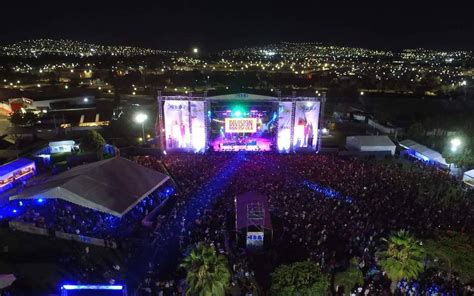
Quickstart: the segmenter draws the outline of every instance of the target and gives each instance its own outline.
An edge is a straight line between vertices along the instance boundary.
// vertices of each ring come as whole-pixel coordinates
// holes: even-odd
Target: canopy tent
[[[14,173],[20,170],[25,168],[30,167],[35,170],[35,165],[34,161],[31,160],[26,158],[18,158],[18,159],[2,165],[0,167],[0,180],[2,180],[9,177]]]
[[[346,147],[351,150],[356,150],[362,152],[382,152],[389,153],[394,156],[395,152],[396,146],[388,136],[350,136],[346,138]]]
[[[400,142],[399,145],[404,148],[410,150],[415,157],[420,158],[425,161],[429,161],[437,163],[442,166],[444,167],[448,167],[448,165],[446,161],[442,155],[438,152],[418,143],[412,140],[408,139]]]
[[[143,199],[157,189],[169,179],[169,176],[147,168],[121,157],[113,158],[79,166],[55,176],[49,178],[44,181],[26,187],[21,194],[10,197],[10,200],[19,199],[61,199],[83,207],[89,208],[120,217],[124,215]]]
[[[16,277],[12,274],[0,274],[0,290],[8,287],[11,286],[16,279]]]
[[[263,226],[265,229],[272,230],[272,226],[268,202],[266,196],[256,192],[251,191],[240,195],[235,198],[236,210],[236,229],[240,230],[248,227],[254,225],[248,218],[248,206],[254,204],[259,204],[263,207],[264,213]]]
[[[473,188],[474,188],[474,169],[472,170],[466,171],[463,175],[463,182],[467,185]]]

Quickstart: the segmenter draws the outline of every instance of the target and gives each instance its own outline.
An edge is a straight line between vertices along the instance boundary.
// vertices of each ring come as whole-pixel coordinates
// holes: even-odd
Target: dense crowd
[[[141,237],[147,232],[142,231],[140,222],[154,209],[165,201],[169,196],[170,187],[165,185],[162,189],[152,193],[141,201],[122,217],[118,217],[91,209],[79,206],[63,200],[53,199],[43,199],[19,201],[16,211],[21,211],[15,221],[26,223],[42,228],[50,230],[90,237],[111,240],[133,237],[137,235]]]
[[[121,254],[119,262],[114,260],[98,265],[91,259],[87,248],[80,251],[79,261],[71,257],[64,257],[64,264],[73,266],[81,276],[81,282],[90,282],[99,278],[111,283],[124,274],[130,287],[137,287],[137,295],[181,295],[186,288],[185,273],[178,265],[196,244],[203,242],[213,247],[228,259],[231,272],[230,293],[234,295],[255,295],[260,288],[269,289],[271,272],[280,265],[309,259],[315,262],[327,273],[344,269],[352,257],[360,258],[359,266],[365,277],[364,285],[353,290],[353,295],[383,295],[388,293],[390,283],[375,261],[375,251],[381,240],[395,230],[406,229],[423,239],[436,231],[459,231],[474,237],[473,196],[468,196],[446,172],[421,165],[403,165],[403,161],[369,161],[330,155],[307,154],[237,153],[230,152],[201,154],[181,153],[170,153],[159,158],[148,156],[133,156],[132,160],[144,166],[171,175],[172,182],[146,198],[121,219],[59,200],[25,201],[21,206],[22,213],[17,220],[45,228],[79,235],[118,240]],[[235,232],[235,196],[250,191],[260,192],[268,198],[273,229],[271,246],[258,255],[246,251]],[[436,295],[431,292],[459,294],[463,286],[455,277],[448,279],[444,273],[430,273],[420,281],[399,283],[398,292],[409,295]],[[135,237],[141,240],[129,242]]]
[[[361,258],[360,266],[366,278],[364,286],[355,290],[356,295],[382,294],[388,290],[389,282],[375,263],[375,250],[381,239],[394,230],[406,229],[422,238],[437,230],[451,230],[474,234],[473,227],[474,217],[472,211],[472,198],[467,198],[454,180],[445,172],[423,166],[406,168],[399,162],[371,162],[329,155],[304,154],[240,153],[210,153],[205,155],[193,154],[168,154],[161,160],[144,156],[142,163],[149,167],[161,168],[163,163],[181,189],[177,196],[177,204],[162,227],[160,237],[155,240],[154,248],[157,255],[151,261],[158,273],[154,278],[160,278],[160,271],[169,273],[179,260],[173,261],[171,257],[185,255],[194,244],[203,241],[213,246],[228,257],[233,270],[232,287],[239,291],[236,295],[253,290],[255,278],[266,288],[269,283],[268,274],[279,264],[308,259],[315,260],[326,272],[340,269],[353,257]],[[274,232],[273,241],[264,264],[238,247],[234,240],[234,197],[248,191],[259,191],[268,197]],[[432,289],[442,289],[446,292],[459,290],[459,283],[449,282],[437,273],[437,280],[420,282],[409,287],[413,295],[418,295]],[[164,250],[175,243],[181,253],[170,254]],[[178,271],[173,285],[178,286],[184,276],[182,272]],[[400,286],[400,291],[409,288]]]

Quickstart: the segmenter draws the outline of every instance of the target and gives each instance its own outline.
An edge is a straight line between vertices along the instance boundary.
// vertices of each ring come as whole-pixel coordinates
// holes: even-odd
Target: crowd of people
[[[122,238],[128,238],[136,236],[142,237],[146,232],[142,231],[140,222],[154,209],[165,201],[169,196],[169,192],[171,187],[167,185],[159,190],[152,193],[143,199],[122,217],[118,217],[95,210],[83,207],[63,200],[55,199],[42,199],[18,201],[18,206],[15,208],[19,215],[13,221],[25,223],[50,230],[108,240],[116,241]]]
[[[178,202],[162,228],[161,237],[154,242],[158,254],[175,239],[181,253],[174,255],[182,258],[192,246],[199,242],[206,242],[228,257],[232,266],[239,266],[232,281],[240,290],[249,292],[255,279],[266,288],[269,284],[269,274],[277,265],[309,259],[315,261],[326,271],[341,270],[352,257],[361,258],[360,266],[366,277],[365,285],[354,291],[355,295],[381,294],[389,289],[389,282],[375,262],[375,252],[381,238],[396,230],[405,229],[423,238],[437,230],[443,231],[452,230],[473,235],[473,213],[465,209],[472,209],[472,198],[466,197],[457,184],[446,172],[423,166],[407,168],[397,162],[371,162],[331,155],[254,153],[225,153],[191,154],[178,153],[165,155],[162,159],[146,157],[149,167],[166,167],[181,190],[177,195]],[[273,225],[273,241],[264,264],[236,246],[234,228],[234,197],[248,191],[259,191],[268,197]],[[432,282],[421,282],[409,289],[416,289],[420,293],[434,288]],[[178,264],[163,264],[159,255],[153,260],[158,270],[166,270]],[[460,289],[459,284],[437,284],[437,289]],[[175,279],[182,279],[184,274],[178,272]]]
[[[90,263],[87,249],[81,252],[81,261],[76,263],[76,268],[84,272],[83,281],[88,282],[99,273],[103,279],[114,280],[120,272],[131,287],[137,287],[136,295],[181,295],[186,289],[185,272],[178,264],[199,243],[209,244],[228,259],[231,272],[230,291],[232,295],[255,295],[258,290],[270,288],[270,273],[280,265],[309,259],[315,262],[327,273],[344,269],[353,257],[360,258],[359,266],[365,277],[364,285],[353,290],[353,295],[383,295],[389,292],[390,282],[375,262],[375,253],[381,239],[396,230],[406,229],[423,239],[436,231],[458,231],[474,237],[473,196],[468,196],[446,172],[421,165],[404,166],[398,161],[369,161],[333,155],[226,152],[205,154],[169,153],[159,158],[151,156],[136,156],[131,159],[144,166],[170,175],[172,182],[146,198],[121,219],[58,200],[33,201],[22,204],[22,213],[16,220],[58,231],[125,242],[132,237],[139,237],[141,241],[119,246],[123,259],[120,265],[109,263],[105,269]],[[256,254],[248,252],[238,238],[235,228],[235,197],[249,191],[257,191],[267,197],[273,228],[273,237],[270,245],[263,252]],[[400,293],[411,295],[424,295],[433,291],[445,293],[457,293],[463,288],[460,282],[437,272],[428,280],[400,283],[398,289]],[[165,200],[171,200],[157,215],[150,215]],[[143,223],[146,216],[153,217]]]

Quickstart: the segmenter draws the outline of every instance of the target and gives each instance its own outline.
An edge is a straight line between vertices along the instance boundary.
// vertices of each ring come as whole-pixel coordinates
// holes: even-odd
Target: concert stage
[[[319,130],[322,111],[325,100],[325,94],[321,97],[277,97],[248,94],[233,94],[217,96],[164,96],[160,93],[158,97],[158,119],[156,127],[160,145],[165,151],[178,150],[196,152],[203,152],[209,149],[216,151],[267,151],[294,152],[302,150],[307,151],[318,151],[320,146]]]

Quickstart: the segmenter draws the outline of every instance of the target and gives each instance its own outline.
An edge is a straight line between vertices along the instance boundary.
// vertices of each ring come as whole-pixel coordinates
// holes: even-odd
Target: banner
[[[13,230],[17,230],[33,234],[49,236],[49,232],[48,229],[43,228],[35,226],[34,224],[26,223],[15,221],[10,221],[9,223],[9,227]]]
[[[225,133],[256,133],[257,129],[257,119],[255,118],[225,118]]]
[[[164,102],[165,135],[166,134],[166,149],[183,148],[191,148],[190,126],[189,101],[173,100],[168,100]]]
[[[291,124],[292,102],[279,102],[279,110],[278,129],[277,146],[279,151],[289,151],[291,144]]]
[[[318,125],[319,119],[320,103],[317,101],[297,101],[295,107],[295,115],[294,130],[293,145],[294,149],[303,148],[317,149]]]
[[[263,247],[264,241],[264,232],[247,232],[247,239],[246,246],[251,248],[254,247]]]
[[[205,110],[204,101],[190,101],[191,129],[191,145],[193,149],[197,152],[204,152],[206,143],[206,139],[205,116]]]
[[[117,248],[117,244],[113,241],[110,241],[102,239],[85,236],[68,233],[58,231],[54,231],[57,238],[68,240],[71,240],[83,243],[90,244],[103,247],[116,248]]]

